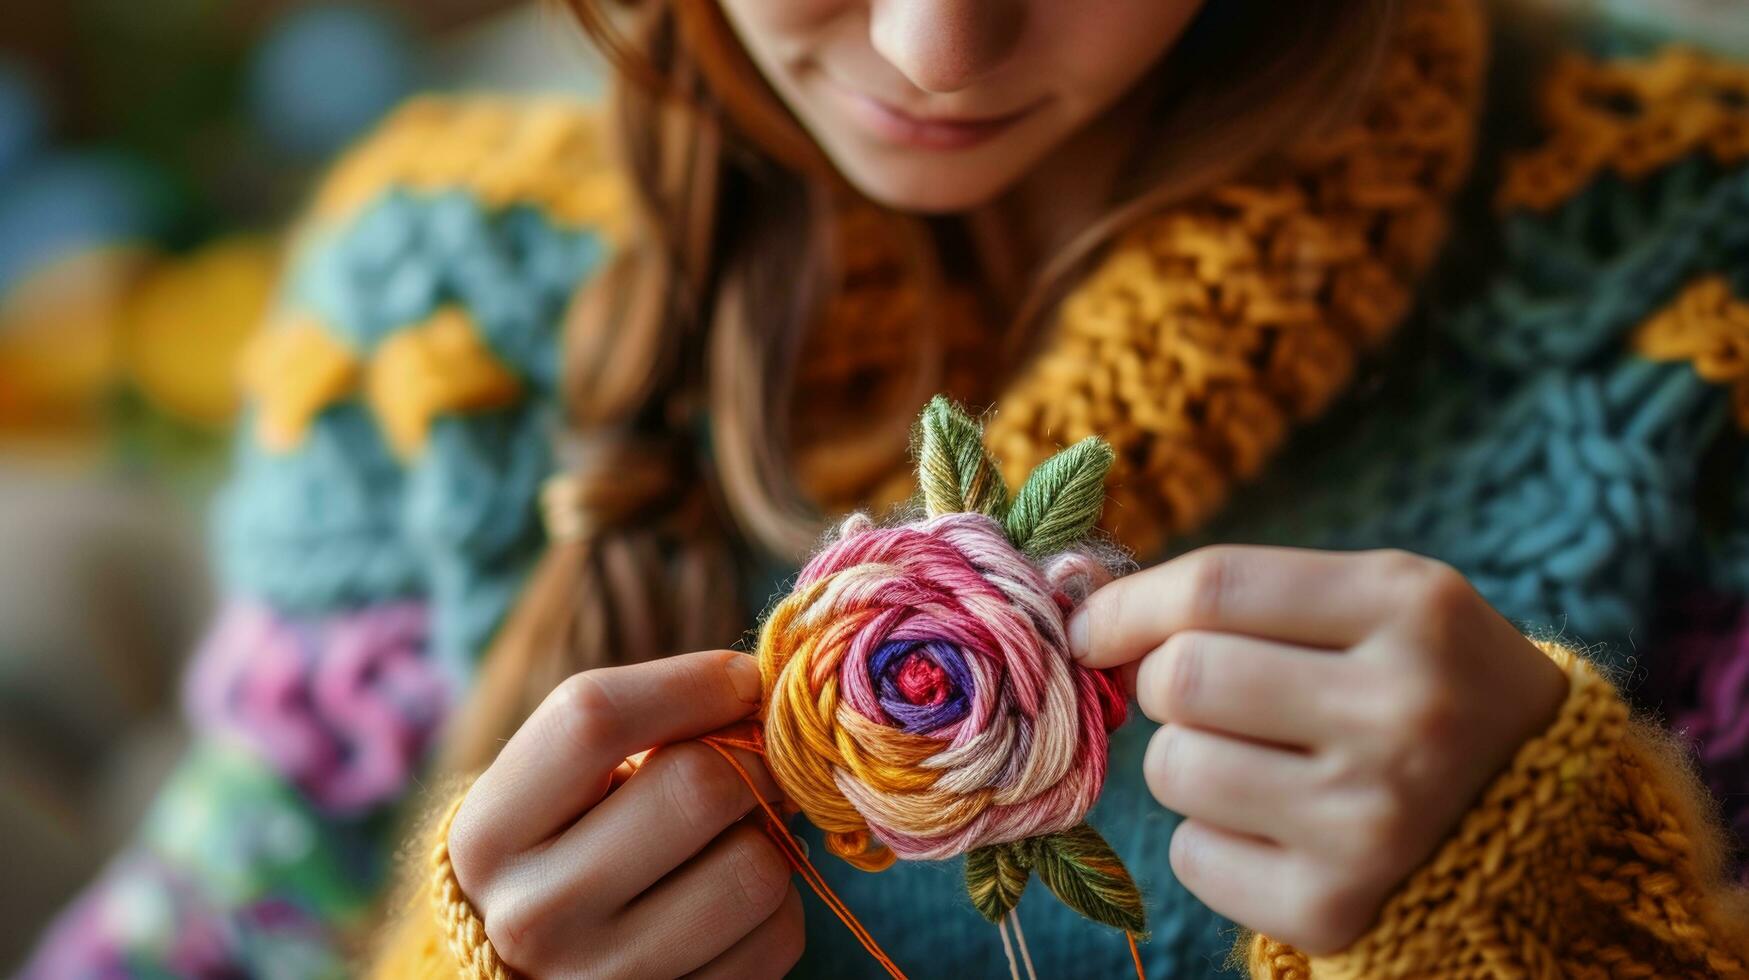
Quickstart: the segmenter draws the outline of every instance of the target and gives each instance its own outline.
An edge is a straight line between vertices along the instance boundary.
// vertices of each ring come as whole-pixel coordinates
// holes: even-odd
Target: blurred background
[[[288,0],[30,0],[0,4],[0,870],[0,975],[11,971],[48,918],[124,839],[182,745],[176,678],[210,610],[202,509],[227,466],[227,435],[237,404],[234,363],[273,290],[280,235],[324,163],[407,95],[432,88],[594,93],[600,77],[580,35],[556,6],[491,0],[313,3]]]
[[[566,15],[553,4],[483,0],[314,3],[285,0],[14,0],[0,5],[0,870],[0,971],[18,962],[43,924],[124,838],[183,743],[175,680],[210,609],[202,509],[226,466],[227,434],[237,407],[234,363],[273,291],[280,233],[324,162],[411,92],[433,89],[594,93],[601,74]],[[1539,6],[1581,18],[1610,43],[1674,35],[1749,55],[1749,0],[1539,0]]]

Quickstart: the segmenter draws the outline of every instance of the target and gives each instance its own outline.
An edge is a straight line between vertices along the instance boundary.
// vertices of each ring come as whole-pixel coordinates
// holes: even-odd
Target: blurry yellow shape
[[[367,397],[393,449],[404,458],[414,456],[423,446],[432,420],[440,414],[496,408],[514,404],[521,396],[521,384],[484,343],[469,317],[458,307],[445,307],[421,324],[395,333],[382,343],[372,359],[367,386]]]
[[[297,448],[314,418],[325,408],[349,394],[356,387],[362,371],[359,359],[310,314],[288,313],[250,340],[242,360],[243,387],[258,403],[257,440],[268,449],[282,452]]]
[[[278,260],[278,248],[268,239],[241,236],[216,242],[185,258],[160,264],[138,287],[129,306],[124,352],[131,379],[145,398],[158,409],[186,421],[217,428],[229,423],[238,408],[237,366],[248,340],[258,331],[269,300]]]
[[[1721,276],[1706,276],[1690,282],[1678,297],[1643,323],[1633,338],[1635,349],[1645,358],[1656,361],[1689,361],[1702,380],[1732,388],[1735,421],[1743,431],[1749,431],[1749,301],[1736,297],[1729,282]]]
[[[490,210],[525,205],[538,207],[558,224],[592,228],[612,240],[622,235],[630,189],[611,155],[599,109],[567,99],[478,96],[425,96],[409,100],[337,161],[319,188],[311,214],[319,220],[343,220],[393,187],[427,194],[459,189],[473,192]]]
[[[9,445],[52,450],[62,443],[90,446],[102,433],[105,401],[119,377],[119,333],[129,290],[153,260],[148,252],[138,247],[114,246],[83,251],[42,266],[10,290],[0,302],[0,433]]]

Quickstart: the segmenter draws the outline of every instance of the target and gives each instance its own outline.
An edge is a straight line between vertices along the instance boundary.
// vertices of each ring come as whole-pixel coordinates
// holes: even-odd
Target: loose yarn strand
[[[1010,972],[1011,980],[1021,980],[1018,966],[1007,928],[1006,919],[998,919],[997,926]]]
[[[1012,908],[1009,913],[1008,917],[1013,926],[1015,937],[1015,942],[1019,949],[1028,980],[1038,980],[1018,915],[1017,908]]]
[[[712,735],[701,739],[725,759],[754,794],[768,819],[768,833],[784,852],[791,866],[801,875],[815,893],[850,930],[864,948],[887,972],[895,980],[908,980],[903,972],[884,951],[860,921],[835,893],[813,865],[795,837],[788,829],[781,816],[763,797],[751,775],[729,749],[738,748],[764,755],[764,746],[758,740]]]

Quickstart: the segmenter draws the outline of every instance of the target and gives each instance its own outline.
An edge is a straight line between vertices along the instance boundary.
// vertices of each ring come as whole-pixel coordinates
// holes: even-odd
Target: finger
[[[1393,601],[1385,587],[1391,571],[1386,553],[1342,553],[1301,549],[1245,546],[1211,546],[1115,581],[1093,592],[1071,619],[1069,630],[1072,653],[1087,667],[1112,667],[1135,660],[1180,630],[1197,629],[1238,633],[1305,646],[1339,648],[1357,643],[1391,612]]]
[[[629,666],[600,669],[574,675],[558,686],[505,745],[496,761],[478,779],[458,811],[451,835],[452,851],[461,838],[475,855],[506,855],[532,847],[564,829],[603,797],[620,762],[639,750],[708,733],[750,715],[760,704],[761,686],[754,658],[729,651],[708,651]]]
[[[619,910],[707,846],[727,828],[756,810],[760,798],[775,804],[783,797],[762,761],[753,753],[730,750],[756,785],[751,788],[731,764],[712,747],[698,741],[677,742],[651,754],[645,764],[619,788],[548,845],[515,857],[502,876],[512,888],[539,881],[562,896],[564,906],[590,912]],[[562,881],[551,880],[554,868],[568,869]]]
[[[776,913],[721,955],[687,976],[701,980],[741,980],[745,978],[782,978],[799,960],[805,947],[805,933],[802,897],[793,882],[786,897]]]
[[[1299,828],[1294,814],[1286,803],[1309,796],[1315,775],[1307,756],[1177,725],[1162,725],[1152,736],[1143,760],[1144,778],[1154,798],[1167,809],[1233,831],[1278,842],[1294,839]]]
[[[632,954],[627,961],[641,963],[641,972],[651,975],[678,976],[700,968],[734,946],[777,911],[792,890],[790,867],[776,844],[755,824],[743,821],[723,833],[700,854],[654,886],[625,910],[619,932]]]
[[[1151,720],[1187,725],[1285,745],[1310,746],[1337,723],[1341,709],[1334,702],[1344,689],[1345,661],[1325,650],[1282,644],[1237,634],[1190,630],[1175,633],[1126,672],[1139,707]]]
[[[1208,907],[1247,928],[1284,940],[1297,924],[1285,909],[1284,892],[1290,885],[1288,876],[1295,871],[1290,852],[1277,845],[1239,835],[1199,820],[1187,819],[1177,827],[1170,842],[1169,861],[1177,880]]]

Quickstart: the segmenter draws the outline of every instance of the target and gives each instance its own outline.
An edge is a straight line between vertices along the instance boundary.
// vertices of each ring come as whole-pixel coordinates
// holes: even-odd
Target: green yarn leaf
[[[1033,871],[1065,905],[1084,916],[1140,937],[1145,936],[1146,916],[1141,894],[1122,862],[1101,835],[1085,822],[1068,830],[1015,842],[983,847],[967,853],[965,867],[967,891],[975,907],[989,922],[999,922],[1017,905]]]
[[[924,410],[919,425],[917,456],[919,485],[928,517],[950,513],[969,512],[984,513],[1001,521],[1009,504],[1006,484],[983,446],[982,426],[945,396],[936,395]]]
[[[1090,826],[1084,823],[1068,830],[1030,840],[1030,863],[1044,884],[1065,904],[1086,917],[1138,936],[1145,934],[1146,916],[1141,895],[1125,866],[1102,836]]]
[[[983,847],[967,853],[965,869],[967,891],[975,907],[988,920],[995,923],[1003,919],[1018,903],[1030,876],[1025,843],[1001,844]]]
[[[1003,521],[1010,541],[1030,556],[1040,558],[1067,549],[1089,533],[1097,522],[1105,500],[1105,478],[1116,458],[1109,444],[1096,437],[1089,437],[1050,457],[1035,469],[1015,497]]]

